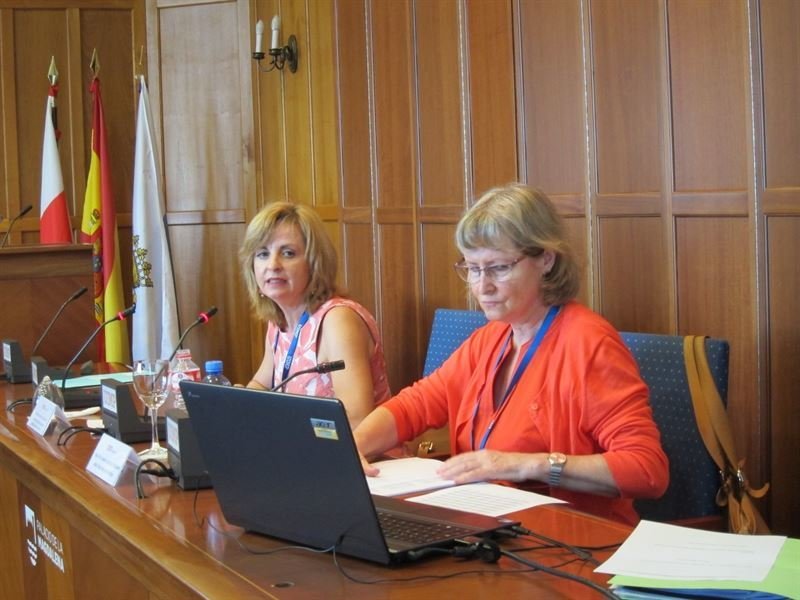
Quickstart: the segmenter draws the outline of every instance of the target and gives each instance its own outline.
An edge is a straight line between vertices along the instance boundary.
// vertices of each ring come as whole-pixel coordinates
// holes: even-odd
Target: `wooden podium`
[[[49,322],[67,298],[83,286],[90,291],[69,305],[50,331],[36,353],[47,360],[50,365],[63,365],[68,362],[95,326],[92,298],[93,294],[92,247],[86,243],[65,245],[44,245],[8,247],[0,249],[0,340],[12,339],[18,342],[26,359],[30,359],[33,347]]]

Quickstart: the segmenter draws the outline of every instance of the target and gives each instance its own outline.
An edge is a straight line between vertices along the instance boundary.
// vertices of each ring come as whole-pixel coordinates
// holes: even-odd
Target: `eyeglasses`
[[[510,278],[514,266],[524,259],[526,254],[509,263],[491,265],[484,267],[480,267],[466,264],[463,260],[453,265],[454,269],[461,279],[468,283],[477,283],[480,279],[482,273],[489,280],[493,282],[503,282]]]

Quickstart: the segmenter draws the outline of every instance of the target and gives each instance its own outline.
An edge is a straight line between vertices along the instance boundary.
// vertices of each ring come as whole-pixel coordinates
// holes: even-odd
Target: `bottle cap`
[[[191,350],[187,348],[183,349],[179,349],[176,353],[176,358],[191,358]]]
[[[210,360],[205,362],[205,369],[207,373],[221,374],[223,370],[223,362],[220,360]]]

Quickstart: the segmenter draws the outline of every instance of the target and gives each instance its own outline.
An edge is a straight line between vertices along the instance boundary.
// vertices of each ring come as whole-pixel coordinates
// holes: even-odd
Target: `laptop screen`
[[[180,384],[200,450],[226,520],[245,529],[320,549],[336,547],[337,552],[385,564],[402,559],[401,554],[415,546],[387,544],[382,532],[375,505],[366,481],[343,404],[339,400],[208,384],[184,380]],[[440,521],[445,513],[459,517],[477,533],[508,526],[508,521],[385,498],[376,497],[382,509],[387,506],[394,514],[409,513],[419,518]]]

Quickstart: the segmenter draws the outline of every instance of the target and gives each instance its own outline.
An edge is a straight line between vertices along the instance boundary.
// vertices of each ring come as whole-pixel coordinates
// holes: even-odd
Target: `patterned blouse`
[[[355,301],[339,297],[334,297],[325,302],[311,315],[301,329],[289,374],[313,367],[319,362],[317,357],[319,329],[328,311],[335,307],[345,306],[356,312],[368,327],[374,344],[370,359],[375,405],[382,403],[391,396],[388,384],[384,355],[376,321],[368,310]],[[336,397],[330,373],[309,373],[295,378],[286,384],[285,392],[321,397]],[[274,323],[270,322],[267,331],[267,338],[274,349],[273,362],[273,386],[280,381],[287,354],[294,335],[294,330],[282,332]]]

